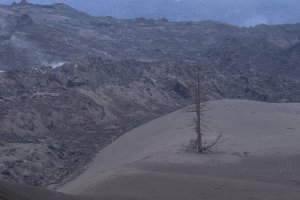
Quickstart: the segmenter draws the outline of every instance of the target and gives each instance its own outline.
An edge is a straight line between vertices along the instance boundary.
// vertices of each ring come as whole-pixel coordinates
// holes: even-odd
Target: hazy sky
[[[166,18],[177,21],[182,21],[215,20],[242,26],[251,26],[263,23],[267,24],[290,23],[296,23],[300,22],[300,0],[28,0],[32,3],[47,4],[62,2],[82,11],[86,12],[92,15],[101,16],[111,16],[119,18],[134,18],[138,17],[155,18]],[[0,0],[0,3],[12,3],[12,0]]]

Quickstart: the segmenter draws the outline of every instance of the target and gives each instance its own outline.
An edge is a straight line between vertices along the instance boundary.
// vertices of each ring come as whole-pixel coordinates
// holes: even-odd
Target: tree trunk
[[[198,69],[197,74],[197,81],[195,89],[195,94],[196,112],[197,117],[196,119],[196,123],[197,143],[197,149],[199,153],[202,153],[203,151],[202,137],[201,122],[202,119],[201,118],[202,101],[201,94],[201,84],[200,69]]]

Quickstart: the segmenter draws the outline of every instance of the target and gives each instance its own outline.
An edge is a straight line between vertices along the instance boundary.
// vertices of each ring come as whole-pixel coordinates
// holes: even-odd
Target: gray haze
[[[241,26],[251,26],[259,24],[271,24],[294,23],[300,22],[300,0],[30,0],[30,2],[40,4],[48,4],[62,2],[80,10],[96,16],[112,16],[118,18],[135,18],[139,17],[152,18],[166,18],[173,21],[188,21],[211,20],[215,20]],[[0,0],[0,2],[5,4],[12,3],[12,0]]]

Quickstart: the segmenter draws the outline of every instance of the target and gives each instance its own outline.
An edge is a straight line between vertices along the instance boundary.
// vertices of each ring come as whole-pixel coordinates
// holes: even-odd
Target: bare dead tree
[[[203,131],[204,122],[203,115],[206,110],[206,96],[205,85],[204,76],[201,72],[201,68],[197,68],[195,83],[193,85],[194,93],[193,97],[194,97],[195,108],[190,112],[195,112],[196,116],[194,120],[195,132],[196,130],[197,137],[194,143],[194,149],[199,153],[204,153],[204,152],[209,150],[216,145],[221,138],[222,137],[221,133],[215,140],[215,141],[210,144],[207,145],[207,144],[203,142],[203,135],[204,129]]]
[[[194,119],[196,127],[195,127],[197,135],[196,144],[197,151],[200,153],[203,153],[203,149],[202,132],[201,126],[202,120],[202,112],[204,107],[204,103],[202,89],[201,85],[202,81],[201,80],[200,70],[198,67],[197,71],[196,84],[195,82],[194,89],[194,96],[195,106],[196,118]]]

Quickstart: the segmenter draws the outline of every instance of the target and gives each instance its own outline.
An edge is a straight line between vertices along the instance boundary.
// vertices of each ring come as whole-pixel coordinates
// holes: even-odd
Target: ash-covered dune
[[[299,123],[300,107],[299,103],[291,104],[273,104],[251,101],[229,100],[209,102],[208,106],[209,110],[205,115],[207,122],[207,130],[204,137],[206,142],[212,141],[221,131],[223,136],[219,143],[212,153],[202,155],[184,152],[184,145],[196,136],[191,125],[193,114],[182,109],[164,116],[132,130],[120,137],[116,141],[99,152],[82,175],[59,189],[59,191],[73,195],[66,195],[48,190],[0,182],[0,198],[8,200],[38,200],[42,199],[71,200],[128,200],[136,199],[143,200],[150,200],[155,199],[159,200],[172,199],[176,200],[189,199],[194,200],[205,199],[209,200],[230,199],[236,200],[245,199],[280,199],[299,200],[300,173],[299,166],[300,162],[299,133],[300,128]]]
[[[32,187],[24,185],[8,183],[9,182],[0,181],[0,199],[3,200],[87,200],[89,199],[82,196],[78,197],[71,195],[67,195],[53,191],[47,190],[45,189]]]
[[[213,21],[193,22],[169,22],[165,19],[157,20],[149,20],[142,18],[130,20],[120,20],[109,17],[94,17],[78,11],[64,4],[42,5],[26,4],[14,4],[9,6],[0,5],[0,175],[2,179],[37,186],[54,187],[75,177],[83,171],[85,166],[99,150],[127,131],[133,128],[191,103],[191,88],[196,68],[202,66],[209,100],[226,98],[231,99],[248,99],[269,102],[300,102],[300,61],[299,56],[300,24],[273,26],[262,25],[251,28],[241,28]]]
[[[77,176],[98,151],[113,141],[128,130],[187,105],[192,102],[191,93],[195,70],[199,65],[193,62],[173,60],[168,60],[157,62],[145,62],[130,60],[125,61],[103,60],[97,57],[86,57],[72,62],[68,62],[56,68],[48,67],[32,69],[10,70],[0,73],[0,151],[0,177],[5,180],[37,186],[54,187]],[[206,77],[206,86],[208,99],[236,98],[269,101],[273,102],[290,101],[297,101],[300,96],[297,81],[283,77],[270,77],[261,72],[253,75],[250,68],[247,77],[233,71],[229,73],[225,71],[203,67],[203,72]]]
[[[73,194],[83,194],[106,199],[179,199],[206,199],[210,200],[229,199],[284,199],[297,200],[299,196],[300,172],[298,167],[300,163],[299,132],[299,127],[300,104],[270,104],[258,102],[233,100],[214,101],[208,104],[209,110],[205,115],[208,122],[205,137],[206,142],[212,141],[220,132],[224,135],[213,153],[202,155],[187,153],[182,149],[195,135],[190,125],[193,115],[183,109],[157,119],[135,129],[122,136],[112,144],[101,150],[84,173],[76,179],[62,187],[60,191]]]

